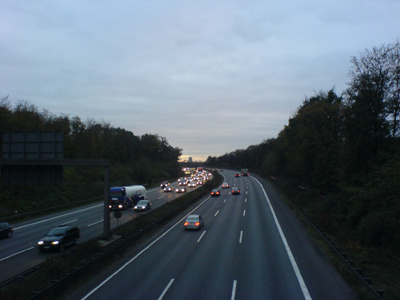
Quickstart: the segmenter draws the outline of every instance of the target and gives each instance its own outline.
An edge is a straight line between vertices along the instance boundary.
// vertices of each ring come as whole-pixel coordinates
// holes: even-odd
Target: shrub
[[[362,245],[369,246],[383,246],[387,247],[394,248],[398,247],[400,242],[398,230],[399,226],[399,221],[395,219],[393,215],[387,212],[372,212],[365,216],[361,221],[358,230],[360,242]]]

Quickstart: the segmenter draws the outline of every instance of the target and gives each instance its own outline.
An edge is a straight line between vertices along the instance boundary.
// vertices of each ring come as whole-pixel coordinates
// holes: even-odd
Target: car
[[[232,195],[235,194],[240,194],[240,189],[237,187],[232,187]]]
[[[186,187],[177,187],[175,190],[176,193],[182,193],[186,192]]]
[[[0,236],[1,238],[8,237],[12,237],[14,228],[7,222],[3,222],[1,223],[0,224]]]
[[[224,188],[229,188],[229,183],[228,182],[224,182],[222,186]]]
[[[195,181],[191,181],[188,185],[188,187],[196,187],[197,186],[197,182]]]
[[[181,186],[186,186],[187,185],[187,181],[179,181],[178,185]]]
[[[146,211],[151,209],[152,203],[148,200],[141,200],[134,206],[134,210],[137,211]]]
[[[200,215],[196,215],[192,214],[194,215],[189,215],[186,219],[184,223],[184,228],[185,230],[194,229],[194,230],[202,228],[204,225],[204,220],[202,216]]]
[[[170,185],[170,182],[166,181],[163,181],[160,185],[161,188],[164,188]]]
[[[240,177],[240,174],[239,173],[235,173],[234,177]]]
[[[211,196],[213,197],[218,196],[220,196],[220,192],[219,189],[213,189],[211,192]]]
[[[57,251],[61,251],[65,249],[65,247],[77,244],[79,240],[80,236],[80,230],[77,226],[67,225],[60,225],[51,229],[42,239],[38,241],[38,247],[41,252],[48,251],[54,250]]]
[[[172,186],[167,186],[164,188],[164,192],[172,192],[173,190]]]

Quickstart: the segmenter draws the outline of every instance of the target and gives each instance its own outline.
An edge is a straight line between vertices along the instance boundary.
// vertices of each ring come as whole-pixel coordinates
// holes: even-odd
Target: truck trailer
[[[110,201],[109,208],[112,210],[124,210],[135,205],[141,200],[146,200],[148,199],[147,195],[147,191],[145,187],[141,185],[131,185],[133,186],[111,187],[110,190]]]

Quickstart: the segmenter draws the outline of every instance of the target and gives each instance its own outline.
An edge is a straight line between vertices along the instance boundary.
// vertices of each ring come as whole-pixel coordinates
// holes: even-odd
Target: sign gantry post
[[[0,160],[1,170],[1,180],[3,186],[58,186],[62,184],[62,171],[64,166],[101,166],[105,168],[104,187],[104,222],[103,239],[111,239],[109,204],[109,168],[110,164],[108,160],[96,160],[84,159],[80,160],[68,159],[63,159],[63,137],[61,132],[33,132],[31,133],[7,133],[3,134],[2,152],[2,159]]]

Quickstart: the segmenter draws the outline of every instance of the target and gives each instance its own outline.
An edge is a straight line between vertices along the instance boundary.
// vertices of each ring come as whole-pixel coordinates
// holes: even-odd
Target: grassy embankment
[[[376,299],[365,286],[339,257],[335,251],[330,247],[326,241],[313,227],[304,216],[303,213],[299,212],[296,206],[299,206],[316,225],[335,243],[335,247],[340,248],[354,263],[357,268],[361,268],[364,274],[372,280],[372,287],[376,290],[382,290],[384,299],[400,299],[400,256],[398,251],[394,251],[385,245],[379,246],[366,246],[361,244],[359,234],[357,230],[348,225],[345,214],[333,213],[327,206],[332,205],[333,198],[324,197],[312,191],[304,189],[282,182],[275,182],[283,192],[288,204],[292,209],[316,241],[320,247],[347,281],[358,294],[361,299]],[[297,205],[293,205],[292,201]]]

